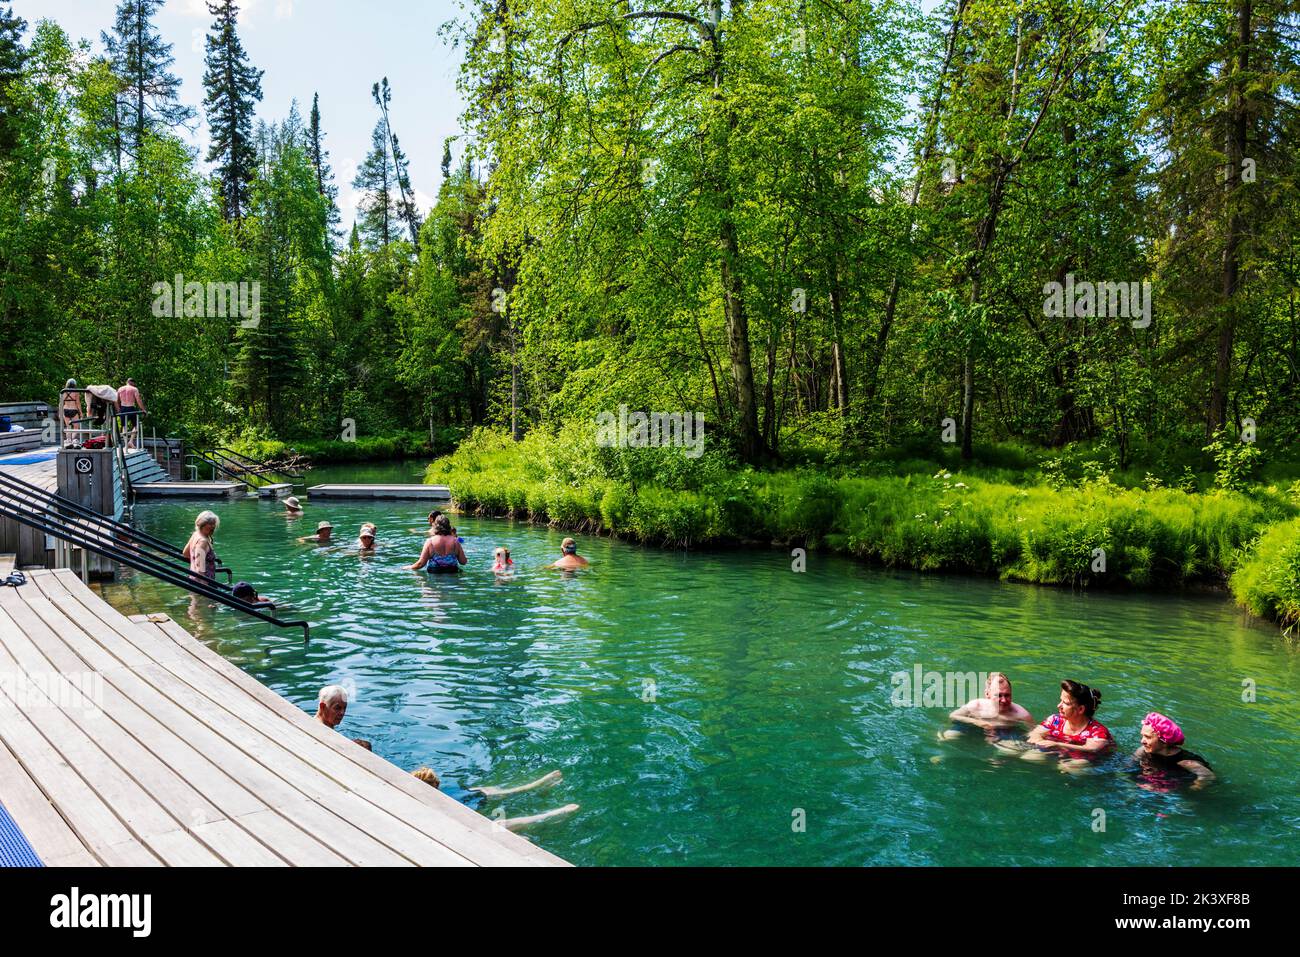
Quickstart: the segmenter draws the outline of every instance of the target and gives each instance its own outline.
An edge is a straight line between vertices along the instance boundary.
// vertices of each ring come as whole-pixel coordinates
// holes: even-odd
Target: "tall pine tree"
[[[26,27],[26,22],[13,14],[12,7],[0,8],[0,156],[13,149],[16,143],[16,134],[13,128],[14,107],[10,98],[10,85],[20,77],[25,57],[25,51],[21,43],[22,35]]]
[[[148,133],[161,127],[173,128],[189,122],[195,114],[193,109],[179,102],[180,79],[168,71],[174,62],[171,44],[165,43],[151,21],[164,0],[122,0],[118,4],[113,32],[101,34],[111,66],[120,83],[114,118],[115,144],[119,168],[124,154],[139,158],[140,145]]]
[[[313,99],[307,134],[307,153],[315,172],[318,191],[328,202],[328,215],[327,220],[331,238],[339,235],[340,212],[337,205],[338,191],[333,179],[333,172],[329,164],[329,152],[324,147],[324,134],[321,128],[319,105],[319,94],[315,93]]]
[[[396,176],[389,155],[386,127],[382,116],[372,132],[372,146],[354,178],[353,187],[364,192],[358,207],[360,231],[372,245],[382,248],[391,244],[397,205],[395,194]]]
[[[255,176],[257,157],[252,141],[252,124],[256,103],[262,99],[261,79],[263,72],[252,67],[236,31],[238,8],[236,0],[209,0],[207,9],[216,19],[206,41],[205,104],[211,136],[210,146],[206,159],[217,164],[223,218],[228,221],[242,221],[248,206],[249,188]]]

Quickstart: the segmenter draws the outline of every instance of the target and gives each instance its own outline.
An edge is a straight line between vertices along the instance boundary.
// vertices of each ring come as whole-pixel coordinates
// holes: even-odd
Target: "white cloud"
[[[275,18],[279,20],[292,18],[293,12],[293,0],[277,0],[275,10]]]

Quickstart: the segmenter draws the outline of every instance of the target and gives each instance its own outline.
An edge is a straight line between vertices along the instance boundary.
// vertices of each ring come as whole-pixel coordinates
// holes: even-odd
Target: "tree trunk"
[[[1251,41],[1252,0],[1239,0],[1237,8],[1238,18],[1237,55],[1229,92],[1230,99],[1226,148],[1225,204],[1228,215],[1228,230],[1223,254],[1221,279],[1222,307],[1217,339],[1215,370],[1207,426],[1211,434],[1226,424],[1231,368],[1237,319],[1237,296],[1240,274],[1240,248],[1245,228],[1245,218],[1241,212],[1238,193],[1242,182],[1242,162],[1246,155],[1248,124],[1244,87],[1249,66],[1249,49]]]

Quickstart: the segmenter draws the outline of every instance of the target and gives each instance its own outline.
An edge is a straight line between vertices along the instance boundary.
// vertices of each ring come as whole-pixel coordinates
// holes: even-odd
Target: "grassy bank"
[[[1289,631],[1300,625],[1300,519],[1293,519],[1269,527],[1244,554],[1232,576],[1231,583],[1234,596],[1241,605],[1258,616],[1275,619]]]
[[[315,465],[355,463],[441,455],[452,450],[463,434],[462,430],[444,429],[436,432],[432,441],[428,432],[410,431],[380,436],[359,436],[353,441],[307,439],[277,440],[245,435],[229,439],[225,444],[236,452],[263,461],[288,457],[298,454],[306,456]]]
[[[770,472],[731,469],[723,460],[687,460],[678,449],[615,450],[595,447],[575,429],[556,435],[535,432],[517,444],[503,434],[481,430],[428,468],[427,481],[449,484],[459,508],[484,514],[514,517],[665,546],[727,546],[750,543],[827,548],[886,566],[969,572],[1034,583],[1177,588],[1194,582],[1224,585],[1246,557],[1237,598],[1258,614],[1295,614],[1300,553],[1294,547],[1299,502],[1277,488],[1200,492],[1164,487],[1154,480],[1140,488],[1119,487],[1100,469],[1072,481],[1050,466],[1042,472],[992,468],[930,472],[932,462],[879,463],[827,472],[804,469]],[[1265,571],[1290,560],[1290,593],[1274,571]],[[861,474],[886,468],[898,474]]]

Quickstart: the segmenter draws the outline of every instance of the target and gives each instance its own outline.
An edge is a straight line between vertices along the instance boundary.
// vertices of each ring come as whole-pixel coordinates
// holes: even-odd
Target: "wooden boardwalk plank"
[[[321,787],[331,783],[290,751],[245,722],[232,720],[232,715],[138,651],[102,620],[83,622],[103,640],[96,643],[92,634],[84,634],[77,647],[85,660],[96,662],[109,682],[134,682],[134,693],[139,701],[147,696],[144,686],[154,691],[149,706],[166,712],[168,724],[182,723],[200,739],[205,753],[220,761],[223,768],[253,786],[269,806],[284,810],[284,816],[354,863],[399,865],[413,862],[381,842],[345,816],[304,812],[303,793],[345,809],[356,809],[357,799],[342,789]],[[79,602],[65,591],[62,596],[50,595],[66,611],[74,615]],[[50,594],[61,585],[50,576],[39,576],[34,580]],[[122,653],[134,660],[129,669],[123,668],[113,657]],[[463,863],[459,860],[439,859],[435,863]],[[317,854],[309,863],[324,863]],[[287,839],[296,844],[299,838],[290,834]],[[359,813],[365,817],[369,811],[362,806]]]
[[[351,740],[308,717],[307,730],[320,741],[390,784],[432,808],[452,818],[473,833],[503,846],[513,853],[521,854],[533,863],[568,867],[567,862],[532,843],[403,771],[381,757],[354,745]],[[179,646],[187,650],[214,670],[222,673],[268,707],[290,720],[306,716],[304,712],[192,637],[178,624],[165,615],[139,616],[152,623]]]
[[[103,695],[97,714],[84,714],[77,709],[69,713],[84,731],[106,745],[116,764],[171,810],[171,814],[202,839],[203,825],[265,808],[264,804],[182,740],[174,729],[147,714],[101,674],[99,688]],[[0,607],[13,618],[25,634],[7,641],[12,654],[27,653],[27,670],[46,667],[64,675],[84,674],[89,666],[56,636],[49,609],[53,607],[28,593],[26,604],[15,596],[0,596]],[[218,856],[235,865],[266,863],[268,856],[284,865],[253,836],[227,833]],[[203,781],[203,794],[190,785],[190,781]],[[47,616],[39,615],[44,604]]]
[[[55,860],[73,866],[99,866],[99,862],[90,852],[77,834],[31,778],[4,742],[0,740],[0,779],[3,783],[3,792],[0,797],[12,818],[22,821],[23,833],[41,861],[51,867]]]
[[[192,835],[185,835],[174,802],[169,808],[115,762],[105,745],[88,735],[70,716],[75,709],[64,710],[56,706],[30,685],[26,694],[10,698],[10,704],[63,760],[77,771],[96,794],[112,809],[133,836],[169,864],[220,863],[219,859]],[[0,613],[0,630],[5,636],[0,652],[0,669],[20,677],[26,675],[39,681],[47,680],[29,660],[30,671],[12,656],[11,649],[21,649],[22,642],[17,627],[7,614]],[[168,783],[152,775],[154,768],[146,767],[143,771],[152,779],[148,782],[161,790]],[[121,739],[113,739],[106,726],[97,732],[100,737],[109,739],[108,746],[123,746]]]
[[[312,718],[296,711],[296,723],[282,719],[214,669],[206,667],[176,643],[155,632],[147,632],[110,608],[104,610],[102,624],[110,625],[119,637],[115,650],[123,640],[155,658],[155,664],[136,666],[133,670],[159,687],[173,681],[172,698],[185,701],[187,709],[208,714],[211,727],[220,722],[223,734],[302,791],[324,805],[349,808],[347,817],[393,850],[415,863],[427,865],[472,864],[472,858],[446,847],[439,834],[431,834],[413,825],[430,823],[423,819],[427,809],[402,804],[403,795],[388,788],[377,794],[369,777],[362,778],[359,769],[303,732],[312,730]],[[50,590],[52,579],[68,587],[72,600],[96,598],[75,576],[61,571],[41,579],[41,587]],[[491,845],[481,850],[497,863],[507,863]],[[414,811],[422,819],[409,823],[406,811]],[[364,751],[343,738],[349,748]]]
[[[472,848],[482,863],[528,863],[565,864],[562,860],[397,768],[382,758],[354,745],[350,739],[324,726],[188,635],[178,624],[163,616],[154,616],[165,620],[154,623],[180,647],[187,649],[212,669],[223,674],[247,693],[291,722],[300,725],[321,744],[356,767],[351,767],[336,761],[329,761],[329,768],[361,793],[376,797],[387,793],[385,786],[398,788],[404,795],[400,802],[404,818],[413,823],[433,823],[434,836],[454,847]],[[373,778],[355,776],[358,770],[366,772]],[[489,854],[492,860],[481,860],[483,854]],[[436,812],[432,818],[425,809]],[[502,849],[484,844],[485,840]],[[527,861],[517,860],[521,854]]]
[[[368,865],[550,865],[566,863],[428,786],[319,723],[202,644],[167,617],[129,619],[105,603],[68,570],[32,572],[27,587],[0,590],[0,673],[33,678],[94,673],[95,708],[69,708],[51,698],[0,692],[0,794],[46,864],[307,866]]]

